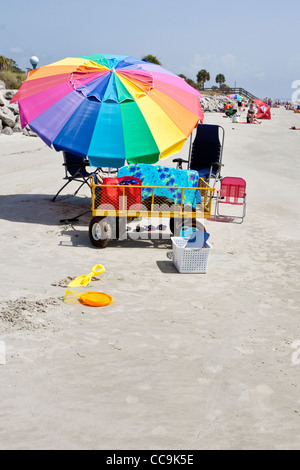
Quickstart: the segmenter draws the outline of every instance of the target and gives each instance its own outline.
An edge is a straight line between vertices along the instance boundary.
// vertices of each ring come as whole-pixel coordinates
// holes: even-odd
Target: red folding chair
[[[246,214],[246,182],[243,178],[235,177],[224,177],[221,181],[220,188],[217,192],[216,202],[215,209],[215,216],[226,218],[231,217],[229,218],[240,219],[242,220],[238,223],[242,223],[244,218]],[[242,206],[242,215],[233,215],[235,214],[227,215],[220,212],[220,205],[223,204],[234,206]]]

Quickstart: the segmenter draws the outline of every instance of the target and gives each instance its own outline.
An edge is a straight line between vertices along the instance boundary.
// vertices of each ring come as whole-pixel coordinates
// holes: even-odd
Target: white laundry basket
[[[175,266],[180,273],[206,273],[208,264],[209,254],[212,247],[207,241],[203,248],[185,248],[188,238],[186,237],[171,237],[173,250],[173,262]]]

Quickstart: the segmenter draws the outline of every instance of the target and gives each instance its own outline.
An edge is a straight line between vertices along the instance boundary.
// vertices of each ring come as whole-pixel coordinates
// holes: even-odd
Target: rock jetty
[[[34,137],[38,135],[32,131],[28,125],[23,129],[22,129],[20,121],[19,108],[18,103],[14,103],[10,104],[10,101],[14,95],[18,90],[9,90],[4,88],[0,82],[0,134],[12,135],[17,132],[22,133],[27,136],[32,136]]]
[[[225,103],[233,103],[236,107],[236,100],[231,99],[227,97],[224,95],[203,95],[203,98],[200,98],[201,105],[203,109],[204,113],[207,112],[223,112]]]

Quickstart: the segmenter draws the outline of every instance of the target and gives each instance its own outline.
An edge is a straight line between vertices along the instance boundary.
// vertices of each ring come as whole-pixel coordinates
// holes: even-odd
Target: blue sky
[[[182,73],[195,81],[198,71],[204,68],[210,73],[211,79],[205,86],[216,85],[215,78],[218,73],[224,73],[227,85],[243,87],[261,98],[268,97],[290,99],[294,90],[291,84],[300,78],[300,47],[298,38],[300,5],[298,0],[253,0],[249,2],[233,0],[215,0],[211,2],[199,0],[154,0],[150,2],[113,0],[52,0],[48,3],[38,0],[16,0],[12,3],[6,2],[1,6],[0,27],[0,54],[12,59],[22,68],[30,67],[29,58],[34,55],[38,57],[40,66],[68,57],[99,53],[113,53],[141,58],[145,55],[152,54],[158,57],[164,67],[178,74]]]

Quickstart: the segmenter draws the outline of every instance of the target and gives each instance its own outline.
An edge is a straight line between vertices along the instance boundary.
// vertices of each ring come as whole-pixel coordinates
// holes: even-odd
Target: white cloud
[[[11,50],[11,52],[15,53],[19,53],[23,52],[23,48],[21,47],[13,47],[9,50]]]

